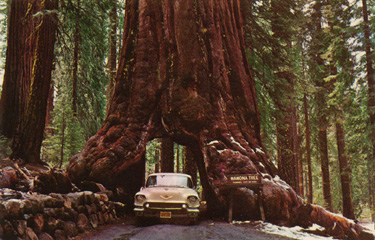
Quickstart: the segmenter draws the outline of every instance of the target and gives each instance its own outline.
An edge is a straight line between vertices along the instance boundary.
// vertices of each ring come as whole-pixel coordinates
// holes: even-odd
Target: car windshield
[[[193,186],[191,179],[186,176],[176,175],[153,175],[155,176],[150,176],[147,180],[146,187],[168,186],[172,186],[187,187],[192,188]]]

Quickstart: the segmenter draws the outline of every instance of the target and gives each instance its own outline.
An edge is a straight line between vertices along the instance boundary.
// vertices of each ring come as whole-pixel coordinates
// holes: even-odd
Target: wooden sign
[[[260,184],[261,182],[261,176],[258,174],[235,174],[233,175],[228,175],[227,178],[227,184],[232,185],[239,185],[256,184]]]
[[[229,197],[229,206],[228,221],[230,222],[232,221],[233,207],[233,195],[234,189],[241,187],[246,187],[256,191],[259,197],[258,198],[259,206],[262,220],[265,221],[265,215],[262,200],[262,185],[263,187],[261,176],[260,174],[235,174],[231,175],[227,175],[227,181],[225,185],[227,188],[232,189],[231,193]]]

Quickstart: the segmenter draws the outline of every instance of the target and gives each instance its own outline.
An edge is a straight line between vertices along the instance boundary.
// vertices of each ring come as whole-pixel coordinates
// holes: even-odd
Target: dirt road
[[[166,240],[170,239],[177,240],[185,240],[222,239],[261,240],[265,239],[270,240],[286,240],[291,238],[266,233],[258,231],[247,225],[235,225],[224,222],[202,221],[195,225],[189,226],[185,225],[165,224],[158,224],[142,227],[137,227],[134,223],[134,219],[128,219],[123,222],[105,227],[75,239],[90,240],[129,240],[127,239],[136,240]]]

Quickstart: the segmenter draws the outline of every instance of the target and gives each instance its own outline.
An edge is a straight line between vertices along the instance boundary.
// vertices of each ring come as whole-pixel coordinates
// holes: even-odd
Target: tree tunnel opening
[[[155,138],[147,143],[146,147],[145,156],[145,172],[143,182],[143,186],[147,178],[151,173],[165,172],[184,173],[190,175],[192,178],[194,186],[196,187],[201,198],[204,196],[203,192],[197,165],[194,159],[194,155],[186,146],[178,144],[169,138]]]

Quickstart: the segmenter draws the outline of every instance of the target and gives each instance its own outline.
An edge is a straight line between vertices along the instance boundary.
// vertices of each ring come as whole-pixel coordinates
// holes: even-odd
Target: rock
[[[64,198],[64,206],[68,208],[72,208],[77,209],[79,205],[85,204],[84,203],[84,193],[82,192],[79,192],[75,193],[68,193]]]
[[[85,204],[85,209],[86,207],[88,216],[92,214],[93,213],[91,207],[91,205]],[[94,204],[93,202],[92,204]]]
[[[97,204],[93,203],[90,205],[91,210],[92,211],[90,212],[95,214],[99,211],[98,210]]]
[[[30,240],[39,240],[36,234],[33,230],[34,229],[32,229],[28,227],[26,230],[25,239]]]
[[[109,201],[109,196],[108,198],[107,194],[100,192],[102,193],[95,193],[95,196],[99,202],[100,201],[106,202]]]
[[[0,236],[4,236],[4,231],[2,226],[0,223]]]
[[[102,184],[91,181],[88,181],[86,180],[79,183],[78,187],[83,190],[86,191],[90,191],[95,193],[97,192],[106,191],[105,187]]]
[[[104,216],[102,212],[98,212],[97,214],[98,220],[99,225],[101,225],[105,224]]]
[[[13,188],[16,183],[17,183],[18,179],[17,175],[16,170],[11,167],[7,167],[0,169],[0,188]]]
[[[42,231],[44,227],[44,218],[42,214],[36,214],[31,220],[30,225],[28,226],[32,226],[32,229],[38,234],[40,234]]]
[[[375,236],[369,231],[368,230],[364,230],[360,232],[359,237],[360,240],[375,240]]]
[[[55,234],[55,240],[66,240],[67,238],[64,231],[59,229],[56,230],[54,236]]]
[[[11,221],[5,220],[2,225],[3,233],[3,237],[4,235],[5,239],[14,239],[18,234],[16,230],[14,228],[10,222]]]
[[[49,217],[46,222],[45,225],[45,231],[51,234],[53,234],[58,227],[58,220],[52,217]]]
[[[26,233],[27,225],[27,221],[25,220],[17,220],[13,222],[13,225],[15,229],[18,233],[18,234],[22,236]]]
[[[7,211],[4,205],[2,205],[4,204],[0,202],[0,222],[6,218],[7,212]]]
[[[96,197],[94,193],[89,191],[85,191],[83,192],[84,194],[84,203],[86,204],[90,204],[95,202],[96,201],[97,201]]]
[[[10,199],[4,203],[4,205],[6,209],[8,218],[12,219],[16,219],[21,217],[24,214],[23,209],[23,204],[22,200],[16,199]]]
[[[38,235],[39,240],[54,240],[52,236],[49,234],[45,232],[42,233]]]
[[[78,213],[77,222],[76,220],[78,230],[80,231],[78,232],[83,232],[90,227],[88,218],[87,217],[87,216],[82,213],[80,213],[79,215]]]
[[[96,214],[91,214],[89,218],[89,221],[91,225],[94,229],[98,227],[99,223],[99,222],[98,218]]]
[[[64,226],[63,229],[66,234],[67,237],[70,238],[71,238],[78,235],[78,231],[77,227],[75,223],[70,221],[66,221],[68,222],[64,222]]]
[[[104,221],[106,224],[110,223],[110,217],[108,212],[105,212],[103,213]]]
[[[88,215],[88,211],[86,207],[84,205],[80,205],[79,207],[78,205],[78,213],[82,213],[86,215]]]
[[[51,169],[50,171],[44,173],[40,173],[34,180],[34,191],[39,192],[43,194],[56,193],[67,193],[71,192],[72,188],[72,184],[67,175],[63,172],[56,171],[55,169]]]
[[[74,221],[76,221],[78,214],[78,212],[76,210],[72,209],[65,209],[65,213],[66,211],[70,216],[70,218]]]

